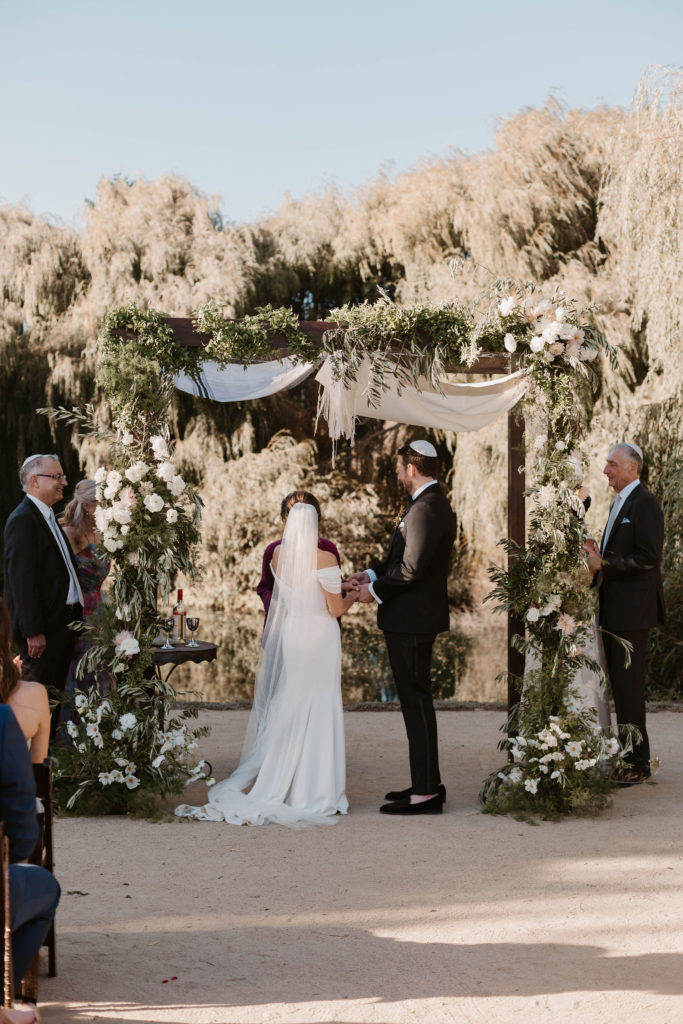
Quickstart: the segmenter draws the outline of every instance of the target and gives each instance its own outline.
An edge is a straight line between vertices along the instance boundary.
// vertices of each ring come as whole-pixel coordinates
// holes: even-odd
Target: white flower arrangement
[[[104,697],[96,692],[76,693],[73,704],[79,706],[79,719],[66,723],[66,731],[74,746],[62,746],[55,753],[55,779],[58,786],[66,779],[79,780],[65,804],[70,810],[86,794],[92,805],[123,809],[133,806],[148,793],[180,793],[186,781],[208,779],[207,766],[194,755],[198,735],[206,734],[206,727],[197,730],[188,728],[186,720],[192,713],[188,708],[179,714],[164,703],[162,710],[168,717],[168,729],[160,730],[158,726],[158,707],[143,688],[129,688],[129,692],[116,689]],[[139,711],[136,715],[125,709],[126,701],[134,698]]]

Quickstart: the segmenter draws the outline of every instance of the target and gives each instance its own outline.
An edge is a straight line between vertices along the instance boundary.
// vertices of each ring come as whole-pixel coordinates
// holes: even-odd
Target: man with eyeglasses
[[[19,648],[23,677],[41,682],[60,691],[64,690],[73,647],[74,633],[68,627],[70,622],[82,619],[83,597],[71,548],[54,515],[53,506],[61,501],[67,481],[57,455],[34,455],[25,460],[18,475],[26,496],[8,518],[4,535],[5,581],[4,597],[12,619],[13,639]],[[53,716],[53,729],[59,717]]]

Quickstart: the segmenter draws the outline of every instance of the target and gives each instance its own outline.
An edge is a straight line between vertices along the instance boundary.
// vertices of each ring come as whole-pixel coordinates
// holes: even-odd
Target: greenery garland
[[[204,358],[224,365],[284,358],[271,337],[284,338],[292,362],[317,364],[330,358],[337,381],[352,382],[363,360],[370,360],[370,399],[398,380],[399,387],[425,378],[437,389],[446,372],[468,369],[483,355],[508,353],[527,374],[529,385],[524,402],[530,422],[544,416],[545,426],[532,442],[536,478],[526,492],[533,504],[527,543],[523,550],[503,541],[510,557],[508,567],[491,569],[498,611],[512,610],[526,622],[527,635],[515,643],[536,665],[525,676],[522,700],[512,714],[502,746],[514,760],[485,781],[481,797],[487,809],[557,816],[579,806],[598,806],[611,786],[612,774],[625,753],[615,737],[598,731],[593,716],[581,708],[571,686],[582,665],[601,675],[600,667],[589,654],[594,609],[582,547],[586,538],[582,484],[580,394],[596,379],[590,364],[602,349],[614,365],[615,355],[565,295],[542,297],[532,288],[501,280],[474,307],[453,303],[400,308],[387,303],[346,306],[333,311],[318,351],[292,311],[265,307],[239,322],[226,318],[216,306],[205,306],[194,316],[194,328],[208,337],[204,349],[182,347],[160,313],[130,306],[112,311],[103,322],[98,380],[107,394],[117,426],[110,467],[99,471],[102,483],[101,526],[114,563],[115,614],[133,626],[130,642],[148,644],[157,625],[154,598],[159,582],[165,594],[174,571],[192,572],[191,549],[198,539],[199,500],[188,488],[181,507],[176,507],[166,419],[174,375],[183,372],[195,378]],[[87,659],[88,664],[122,664],[112,629],[102,631]],[[130,522],[115,524],[123,490],[132,509]],[[159,755],[151,742],[145,768],[151,775]],[[134,694],[139,678],[116,691],[123,699]],[[148,708],[140,733],[151,736],[149,718],[158,712]],[[85,718],[110,715],[89,706]],[[193,778],[200,768],[175,768]],[[99,795],[112,783],[106,770]]]

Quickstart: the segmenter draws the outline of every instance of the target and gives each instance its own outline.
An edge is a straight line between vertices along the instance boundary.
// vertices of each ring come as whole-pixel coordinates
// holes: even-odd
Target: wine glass
[[[188,629],[193,634],[197,629],[201,620],[197,617],[186,617],[186,625]],[[198,647],[199,645],[195,639],[193,635],[187,646],[190,647]]]
[[[173,646],[170,639],[174,621],[172,617],[168,617],[161,620],[161,624],[166,633],[166,642],[161,646],[160,650],[172,650]]]

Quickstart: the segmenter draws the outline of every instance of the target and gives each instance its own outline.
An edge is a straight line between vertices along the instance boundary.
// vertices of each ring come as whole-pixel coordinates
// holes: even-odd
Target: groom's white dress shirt
[[[372,568],[366,570],[370,578],[369,591],[374,599],[378,604],[382,604],[381,599],[376,594],[372,585],[378,577]],[[428,488],[436,484],[438,480],[431,480],[416,490],[411,496],[411,501],[415,501],[420,494]]]
[[[625,502],[628,497],[640,484],[640,480],[636,479],[624,487],[615,497],[610,508],[608,520],[603,534],[601,546],[601,553],[604,553],[605,546],[610,535],[613,527]]]
[[[30,494],[26,496],[34,503],[45,519],[52,533],[67,568],[70,582],[66,603],[68,605],[78,603],[83,604],[83,596],[79,581],[66,545],[66,540],[57,525],[53,510],[38,498]]]

